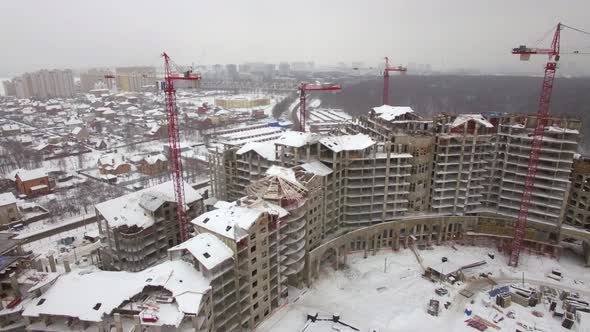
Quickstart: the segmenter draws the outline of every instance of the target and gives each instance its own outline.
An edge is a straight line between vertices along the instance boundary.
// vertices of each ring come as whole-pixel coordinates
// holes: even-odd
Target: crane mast
[[[174,80],[201,80],[200,75],[192,75],[191,71],[185,72],[183,76],[178,76],[172,73],[172,67],[173,63],[165,51],[162,55],[165,63],[164,91],[165,99],[165,108],[167,116],[168,126],[169,156],[175,194],[177,221],[179,225],[180,235],[180,242],[184,241],[188,239],[188,223],[186,211],[183,173],[181,157],[178,118],[176,106],[176,91],[174,84]]]
[[[546,125],[550,108],[554,80],[557,68],[557,63],[559,60],[561,22],[557,26],[550,49],[532,49],[525,46],[521,46],[512,50],[512,54],[519,54],[522,60],[528,60],[531,54],[548,54],[549,60],[545,66],[541,93],[538,106],[536,126],[532,134],[532,143],[529,158],[527,174],[525,180],[525,185],[522,197],[510,255],[509,265],[515,267],[518,265],[519,257],[524,240],[528,219],[528,213],[531,203],[531,197],[533,192],[536,173]]]
[[[406,67],[399,66],[395,67],[390,66],[388,57],[385,57],[385,65],[383,73],[384,82],[383,85],[383,92],[382,99],[383,105],[389,105],[389,76],[390,78],[389,72],[394,72],[396,71],[402,73],[408,72]]]

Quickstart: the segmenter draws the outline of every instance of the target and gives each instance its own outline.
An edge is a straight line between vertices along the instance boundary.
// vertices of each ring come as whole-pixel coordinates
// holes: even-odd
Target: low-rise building
[[[78,142],[87,141],[89,137],[89,133],[87,128],[85,127],[75,127],[71,132],[71,134]]]
[[[37,169],[29,170],[18,170],[15,177],[15,182],[17,191],[21,194],[30,197],[47,194],[51,191],[52,185],[48,176],[45,170],[41,168]]]
[[[152,176],[160,174],[168,170],[168,160],[165,155],[161,154],[151,155],[143,157],[140,159],[135,160],[135,164],[139,172],[147,175]]]
[[[107,154],[109,155],[104,155],[100,157],[97,164],[99,169],[100,174],[107,175],[105,174],[118,175],[125,174],[131,172],[131,164],[124,159],[124,157],[118,154]]]
[[[19,213],[17,205],[17,201],[16,197],[11,192],[0,194],[0,226],[6,225],[12,223],[21,219],[20,213]]]

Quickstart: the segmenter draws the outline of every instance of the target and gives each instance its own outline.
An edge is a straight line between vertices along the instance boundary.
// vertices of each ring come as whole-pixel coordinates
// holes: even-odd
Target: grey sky
[[[15,1],[5,0],[0,3],[0,76],[44,68],[70,68],[140,64],[160,65],[159,53],[165,49],[179,63],[239,63],[247,61],[266,61],[270,62],[303,60],[327,63],[362,61],[373,66],[386,54],[396,63],[430,63],[435,69],[465,67],[486,71],[513,70],[535,70],[541,67],[542,58],[529,64],[522,64],[509,53],[510,48],[524,42],[531,42],[541,37],[560,20],[569,25],[589,30],[590,0],[430,0],[426,1],[374,0],[301,0],[295,1],[273,0],[192,1],[112,0],[91,1],[71,0],[21,0]],[[590,52],[590,36],[582,37],[566,30],[563,43],[577,46],[582,51]],[[590,69],[590,55],[563,58],[586,70]]]

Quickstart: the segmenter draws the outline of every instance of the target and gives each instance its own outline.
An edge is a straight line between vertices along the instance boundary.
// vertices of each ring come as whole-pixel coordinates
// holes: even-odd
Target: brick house
[[[51,191],[51,183],[49,178],[45,170],[41,168],[37,169],[31,170],[19,170],[16,174],[15,178],[16,188],[19,193],[30,197],[47,194]]]
[[[152,176],[159,174],[168,170],[168,161],[166,157],[162,154],[157,155],[151,155],[143,158],[136,163],[137,169],[140,173]]]
[[[108,154],[110,155],[105,155],[99,158],[98,163],[99,172],[104,175],[109,174],[116,175],[125,174],[131,171],[131,164],[126,161],[121,155],[113,154]]]

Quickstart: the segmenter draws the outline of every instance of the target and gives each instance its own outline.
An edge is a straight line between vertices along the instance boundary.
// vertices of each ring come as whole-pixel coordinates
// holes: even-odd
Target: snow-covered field
[[[396,331],[478,331],[466,325],[465,320],[471,318],[463,312],[467,307],[473,310],[472,316],[478,315],[490,321],[499,318],[501,314],[492,307],[486,307],[483,302],[490,299],[487,293],[492,287],[487,279],[479,277],[480,273],[492,272],[491,277],[500,284],[520,283],[523,270],[526,282],[532,285],[554,285],[558,288],[577,291],[585,301],[590,300],[590,275],[578,256],[565,255],[558,261],[550,258],[521,254],[520,266],[516,269],[507,266],[506,257],[496,252],[494,260],[486,255],[494,249],[456,246],[457,250],[447,246],[441,246],[431,250],[418,251],[425,262],[440,262],[442,257],[448,257],[449,261],[474,262],[485,260],[487,264],[466,271],[467,282],[454,285],[435,283],[421,277],[422,269],[410,249],[398,252],[382,251],[365,259],[361,254],[352,254],[348,257],[347,266],[336,271],[328,264],[323,265],[319,279],[315,280],[310,289],[290,291],[289,304],[281,308],[259,327],[255,331],[332,331],[334,326],[343,331],[354,331],[346,327],[329,322],[313,323],[306,328],[306,317],[308,313],[319,313],[321,317],[331,317],[332,313],[339,313],[342,321],[363,331],[391,332]],[[505,331],[515,331],[517,322],[527,322],[545,331],[568,331],[560,325],[561,321],[551,317],[547,304],[542,303],[533,308],[525,308],[515,303],[503,311],[505,315],[511,309],[517,314],[515,319],[505,318],[497,324]],[[428,316],[426,309],[430,299],[439,299],[442,311],[438,317]],[[565,279],[559,282],[545,277],[554,268],[558,268],[565,273]],[[442,286],[449,290],[449,294],[441,297],[435,294],[434,290]],[[465,288],[471,290],[476,294],[469,299],[458,293]],[[542,312],[544,317],[539,318],[532,315],[533,309]],[[451,306],[446,310],[442,304],[451,301]]]

